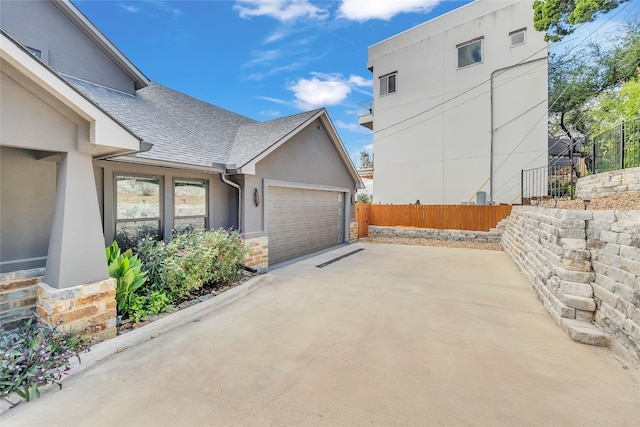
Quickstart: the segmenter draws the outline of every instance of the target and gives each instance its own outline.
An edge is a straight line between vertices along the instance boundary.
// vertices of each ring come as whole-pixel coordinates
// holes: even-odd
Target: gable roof
[[[89,123],[89,140],[91,153],[95,157],[135,152],[148,148],[148,144],[144,143],[140,137],[112,116],[105,110],[67,81],[57,72],[32,54],[19,42],[0,27],[0,58],[3,63],[3,75],[13,69],[20,73],[43,90],[50,96],[60,102]]]
[[[256,122],[239,128],[232,148],[228,157],[228,163],[241,167],[255,159],[292,133],[301,128],[311,118],[317,115],[323,109],[318,109],[310,111],[272,120],[265,122]]]
[[[147,152],[131,155],[142,162],[146,160],[180,164],[208,169],[215,168],[224,169],[238,129],[242,126],[259,122],[196,99],[153,82],[133,95],[65,75],[65,78],[147,142],[153,144],[152,149]]]
[[[152,82],[147,87],[137,90],[134,95],[66,75],[63,77],[112,116],[152,146],[150,150],[116,158],[121,161],[217,172],[255,173],[255,164],[265,157],[315,120],[320,120],[344,164],[356,184],[361,187],[361,181],[325,109],[314,110],[264,122],[260,122],[213,105]]]

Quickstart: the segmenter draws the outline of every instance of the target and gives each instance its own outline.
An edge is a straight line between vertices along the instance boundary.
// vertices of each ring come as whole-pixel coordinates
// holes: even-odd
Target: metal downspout
[[[542,60],[548,60],[548,55],[543,57],[519,63],[509,66],[497,69],[492,72],[490,76],[490,173],[489,202],[493,202],[493,190],[494,154],[494,102],[493,81],[495,73],[501,72],[520,66],[525,65]]]
[[[220,176],[222,182],[237,189],[238,191],[238,231],[241,232],[243,231],[242,216],[242,189],[240,185],[231,181],[227,178],[225,174],[221,173]]]

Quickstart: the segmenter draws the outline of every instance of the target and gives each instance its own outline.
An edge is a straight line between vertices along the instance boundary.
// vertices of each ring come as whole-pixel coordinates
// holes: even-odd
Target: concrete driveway
[[[311,425],[347,426],[354,425],[533,425],[566,426],[575,425],[638,426],[640,422],[640,372],[606,350],[574,343],[551,321],[528,284],[503,252],[462,249],[402,246],[358,243],[276,270],[251,295],[126,351],[65,382],[63,390],[51,392],[2,416],[2,426],[96,426],[269,425],[288,426]],[[365,250],[320,269],[315,265],[358,248]]]

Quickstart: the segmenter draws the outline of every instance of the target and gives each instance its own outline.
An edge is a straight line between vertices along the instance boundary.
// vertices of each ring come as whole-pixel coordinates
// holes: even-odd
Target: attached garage
[[[300,188],[269,186],[267,190],[267,233],[269,244],[269,265],[273,265],[290,259],[335,246],[345,241],[345,193],[340,191]]]

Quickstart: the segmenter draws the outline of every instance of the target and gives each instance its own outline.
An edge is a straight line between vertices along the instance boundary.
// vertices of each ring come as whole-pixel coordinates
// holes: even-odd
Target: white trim
[[[464,69],[476,65],[484,63],[484,35],[460,44],[456,45],[456,54],[457,70]],[[459,60],[459,49],[463,48],[471,45],[477,42],[480,42],[481,57],[480,61],[471,63],[460,67]]]
[[[89,123],[90,134],[89,141],[92,145],[91,150],[96,152],[116,149],[131,152],[140,151],[141,140],[77,90],[43,62],[30,53],[20,44],[3,31],[0,35],[0,57],[22,74]],[[25,146],[19,148],[31,148]]]
[[[255,170],[256,164],[265,158],[282,145],[291,139],[305,128],[316,119],[320,120],[326,131],[329,138],[336,149],[343,162],[348,169],[353,180],[356,184],[356,188],[364,188],[364,185],[357,172],[336,130],[325,109],[322,109],[312,116],[306,121],[280,140],[241,167],[237,173],[251,175],[255,175]]]
[[[516,30],[509,33],[510,47],[511,48],[521,46],[525,44],[526,44],[526,38],[527,28],[521,28],[523,29]],[[523,35],[523,40],[521,43],[513,44],[513,36],[522,33]]]

